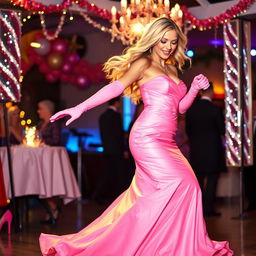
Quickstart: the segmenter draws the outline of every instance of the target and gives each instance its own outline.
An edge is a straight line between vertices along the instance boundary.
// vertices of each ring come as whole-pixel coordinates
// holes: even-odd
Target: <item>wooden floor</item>
[[[28,215],[27,222],[22,231],[17,233],[13,232],[10,236],[7,235],[5,228],[0,235],[0,256],[32,256],[41,255],[40,252],[38,242],[38,238],[41,232],[45,233],[64,234],[76,232],[100,215],[107,205],[99,205],[92,201],[83,201],[78,203],[74,203],[64,206],[58,223],[55,226],[39,224],[42,217],[43,211],[39,205],[29,210]],[[232,249],[234,250],[236,256],[256,256],[256,211],[248,213],[248,219],[243,221],[239,220],[235,220],[231,217],[239,216],[239,205],[237,200],[223,200],[218,203],[218,210],[222,213],[221,217],[210,217],[206,218],[207,229],[210,236],[213,240],[228,240]],[[195,255],[183,255],[186,256],[197,256]]]

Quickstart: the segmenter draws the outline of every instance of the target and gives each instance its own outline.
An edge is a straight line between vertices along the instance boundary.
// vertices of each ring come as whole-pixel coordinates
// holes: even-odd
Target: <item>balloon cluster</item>
[[[228,9],[224,12],[219,15],[214,17],[210,17],[206,19],[197,19],[194,15],[189,12],[186,6],[182,6],[181,9],[183,13],[184,20],[185,20],[191,23],[194,28],[198,28],[200,30],[210,29],[224,23],[229,21],[229,20],[234,18],[247,10],[250,6],[256,0],[240,0],[237,4]]]
[[[59,38],[51,41],[49,41],[40,34],[35,36],[34,42],[38,48],[28,47],[27,51],[29,63],[22,61],[22,67],[23,75],[25,75],[32,65],[36,64],[39,68],[40,72],[44,73],[45,77],[48,82],[53,83],[59,80],[65,83],[70,83],[75,85],[79,88],[84,89],[88,87],[90,83],[97,84],[105,80],[105,76],[102,70],[101,64],[90,64],[79,56],[76,52],[70,50],[69,44],[68,40]]]

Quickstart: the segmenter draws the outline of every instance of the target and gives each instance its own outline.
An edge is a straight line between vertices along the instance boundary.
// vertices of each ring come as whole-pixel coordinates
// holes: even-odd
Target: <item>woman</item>
[[[50,122],[50,118],[54,112],[55,106],[53,102],[49,100],[43,100],[38,103],[38,110],[37,110],[40,120],[37,126],[37,129],[42,140],[44,144],[52,146],[59,146],[60,144],[60,128],[59,124]]]
[[[23,129],[21,123],[20,114],[20,110],[18,106],[16,104],[15,106],[11,106],[8,110],[8,119],[9,139],[9,143],[12,145],[17,145],[21,143],[23,139]],[[1,134],[0,132],[1,140],[1,145],[4,146],[6,145],[6,139],[4,123],[3,118],[3,110],[0,110],[1,112]]]
[[[53,102],[49,100],[43,100],[38,103],[38,110],[37,110],[40,120],[37,126],[37,130],[41,140],[42,140],[42,144],[45,144],[51,146],[59,146],[60,144],[60,128],[58,123],[52,123],[50,122],[50,118],[54,112],[54,110],[55,106]],[[47,198],[42,201],[46,210],[46,214],[44,218],[45,219],[40,222],[43,224],[55,224],[58,218],[60,210],[58,203],[57,198]]]
[[[75,255],[94,256],[98,255],[129,256],[184,256],[233,255],[233,251],[229,249],[228,242],[219,242],[211,241],[206,231],[202,210],[201,193],[198,183],[191,167],[174,142],[174,136],[177,129],[177,112],[184,113],[192,103],[199,90],[207,88],[209,84],[207,78],[202,75],[195,77],[187,94],[185,84],[177,78],[177,70],[181,70],[187,58],[184,53],[186,42],[186,38],[174,22],[166,18],[161,18],[156,20],[149,26],[135,46],[129,48],[123,55],[110,58],[105,64],[104,68],[109,78],[114,81],[102,89],[86,101],[75,107],[58,112],[50,120],[54,121],[65,116],[72,116],[65,124],[69,124],[84,112],[122,93],[138,101],[142,95],[145,108],[132,128],[130,136],[130,148],[136,163],[136,172],[131,185],[127,191],[120,195],[100,217],[78,233],[64,236],[58,236],[42,234],[40,238],[41,249],[44,255]]]
[[[8,109],[9,133],[10,133],[9,136],[10,144],[13,145],[17,145],[21,143],[23,138],[23,129],[21,123],[20,114],[20,110],[18,106],[13,106]]]

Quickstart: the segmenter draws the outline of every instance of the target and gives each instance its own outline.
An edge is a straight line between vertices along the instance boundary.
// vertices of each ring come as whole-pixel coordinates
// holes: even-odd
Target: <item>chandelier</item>
[[[112,27],[111,31],[112,37],[111,41],[113,42],[116,38],[121,40],[124,45],[130,45],[134,43],[139,39],[143,32],[147,24],[157,18],[162,17],[168,17],[175,21],[178,26],[182,28],[182,18],[183,14],[180,8],[179,4],[175,4],[175,6],[170,9],[170,0],[158,0],[157,2],[153,0],[132,0],[128,6],[127,0],[121,0],[121,11],[117,12],[116,6],[113,6],[111,10],[112,17],[111,21]]]

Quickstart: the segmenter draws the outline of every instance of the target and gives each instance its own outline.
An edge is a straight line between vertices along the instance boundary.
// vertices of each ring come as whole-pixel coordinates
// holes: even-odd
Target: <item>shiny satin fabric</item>
[[[102,215],[78,233],[60,236],[41,234],[40,239],[41,250],[44,255],[54,251],[56,256],[169,256],[230,256],[234,254],[229,248],[228,242],[219,242],[213,241],[208,237],[202,211],[201,191],[193,171],[186,159],[175,144],[174,137],[177,127],[177,116],[179,103],[186,93],[186,87],[183,82],[176,83],[168,77],[160,75],[141,85],[141,92],[145,108],[132,128],[130,136],[130,148],[136,163],[136,172],[130,187],[113,202]]]

